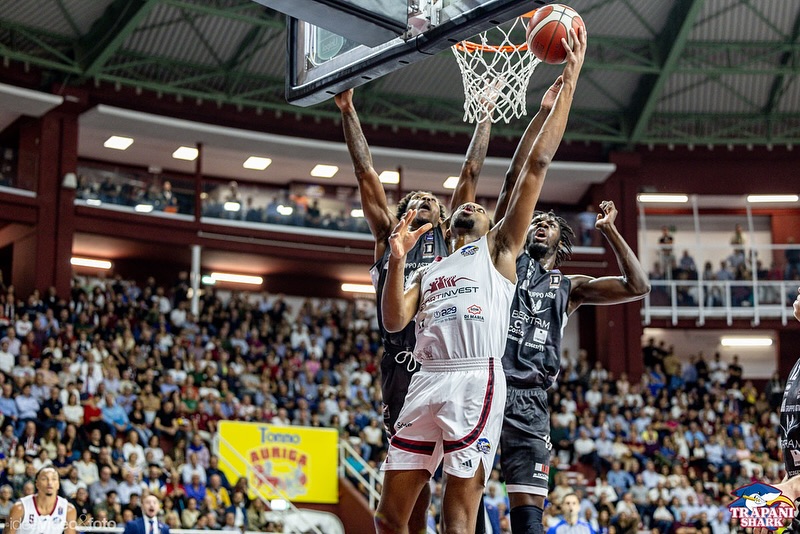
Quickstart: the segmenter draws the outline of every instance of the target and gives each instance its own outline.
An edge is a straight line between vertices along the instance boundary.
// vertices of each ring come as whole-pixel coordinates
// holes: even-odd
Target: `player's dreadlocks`
[[[563,264],[567,260],[571,257],[572,249],[572,240],[575,236],[574,231],[565,219],[556,215],[552,210],[548,212],[540,211],[536,211],[532,220],[535,221],[542,216],[556,221],[560,229],[559,236],[560,234],[559,242],[556,253],[555,263],[554,267],[557,268]]]
[[[437,198],[437,203],[439,207],[440,213],[440,221],[445,220],[447,216],[445,206],[441,204],[436,196],[429,192],[423,191],[413,191],[404,196],[398,203],[397,206],[396,215],[398,219],[402,219],[403,216],[407,210],[408,205],[412,198],[416,195],[423,193],[428,193],[435,198]]]

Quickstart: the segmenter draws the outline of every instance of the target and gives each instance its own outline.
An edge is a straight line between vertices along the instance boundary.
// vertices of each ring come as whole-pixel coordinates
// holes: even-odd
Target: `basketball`
[[[563,4],[552,4],[536,10],[528,23],[526,35],[529,51],[542,61],[549,64],[558,64],[566,62],[566,51],[561,42],[562,38],[566,39],[569,46],[573,46],[572,39],[568,31],[571,27],[577,31],[578,27],[585,27],[583,20],[575,10]]]

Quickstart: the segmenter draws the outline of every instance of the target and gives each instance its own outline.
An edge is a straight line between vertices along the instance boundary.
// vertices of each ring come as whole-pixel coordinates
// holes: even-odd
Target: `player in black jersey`
[[[510,500],[512,534],[543,534],[542,516],[544,500],[547,495],[550,457],[550,418],[546,390],[555,383],[560,369],[560,343],[567,318],[582,304],[603,305],[633,301],[643,298],[650,290],[647,274],[613,223],[618,213],[612,201],[603,201],[594,226],[602,232],[615,254],[622,272],[621,276],[595,278],[583,275],[563,275],[557,268],[571,255],[571,238],[575,235],[566,221],[552,213],[537,213],[531,223],[525,247],[517,261],[517,290],[512,306],[512,315],[503,362],[507,380],[507,399],[501,445],[501,464]],[[538,133],[534,128],[525,132],[509,169],[498,203],[496,218],[503,217],[508,196],[519,172],[519,155],[524,154]]]
[[[774,486],[780,490],[797,505],[800,498],[800,459],[800,358],[798,358],[787,380],[780,409],[780,446],[783,450],[784,464],[787,480]],[[800,519],[796,516],[789,529],[785,530],[784,534],[800,534]],[[794,317],[800,322],[800,288],[798,288],[798,294],[793,304]],[[754,534],[768,534],[773,531],[764,527],[754,528]]]
[[[375,263],[371,270],[373,283],[376,287],[378,302],[378,321],[384,348],[381,364],[381,381],[384,423],[389,436],[394,435],[396,421],[405,400],[412,374],[418,370],[418,365],[411,355],[415,344],[415,330],[413,322],[400,332],[390,333],[384,329],[380,308],[380,299],[385,281],[389,255],[388,238],[399,221],[408,210],[415,209],[417,214],[411,226],[413,230],[429,222],[434,227],[422,236],[408,256],[405,273],[406,279],[421,266],[431,263],[437,257],[446,257],[448,252],[445,236],[447,221],[444,207],[432,193],[423,191],[412,192],[398,202],[396,213],[390,210],[384,189],[373,166],[371,154],[352,101],[353,89],[336,95],[335,101],[341,112],[344,132],[359,187],[362,208],[375,242]],[[486,120],[477,124],[462,167],[458,183],[451,198],[451,207],[475,200],[475,188],[486,155],[492,122]],[[430,488],[426,486],[420,496],[409,523],[409,533],[426,532],[426,519],[430,498]]]

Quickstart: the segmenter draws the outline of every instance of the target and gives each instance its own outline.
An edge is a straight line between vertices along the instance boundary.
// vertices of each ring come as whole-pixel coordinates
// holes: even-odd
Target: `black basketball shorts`
[[[547,497],[548,487],[551,446],[550,435],[550,418],[546,391],[540,388],[518,389],[508,385],[507,390],[507,397],[501,442],[501,466],[508,493],[525,493]]]
[[[384,428],[389,436],[393,436],[396,432],[395,425],[406,398],[412,376],[419,369],[419,365],[413,358],[411,351],[394,349],[386,346],[381,363],[381,380]]]
[[[783,450],[784,463],[787,474],[790,478],[800,473],[800,359],[795,364],[787,380],[780,409],[780,446]]]

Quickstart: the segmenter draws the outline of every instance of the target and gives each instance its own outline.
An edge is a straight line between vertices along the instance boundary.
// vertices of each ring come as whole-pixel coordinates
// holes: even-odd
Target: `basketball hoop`
[[[488,120],[498,123],[501,119],[507,123],[513,118],[519,118],[527,114],[526,103],[526,91],[531,75],[540,60],[528,51],[528,46],[524,39],[527,21],[533,13],[529,13],[515,19],[511,25],[505,28],[500,26],[489,31],[478,34],[477,41],[462,41],[451,47],[460,69],[465,92],[464,121],[473,123]],[[516,44],[513,35],[516,31],[517,36],[522,35],[523,44]],[[499,44],[489,44],[489,38],[499,42]]]

